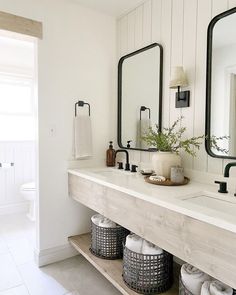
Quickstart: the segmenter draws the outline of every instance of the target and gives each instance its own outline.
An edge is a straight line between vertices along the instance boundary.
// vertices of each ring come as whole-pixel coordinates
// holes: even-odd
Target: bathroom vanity
[[[144,182],[143,176],[110,168],[96,168],[98,169],[69,170],[69,194],[73,199],[103,215],[185,261],[195,266],[232,287],[236,288],[236,217],[234,213],[236,209],[236,199],[231,194],[225,195],[217,193],[216,186],[204,184],[192,181],[186,186],[174,187],[165,187],[152,185]],[[92,263],[103,273],[105,269],[97,266],[85,245],[89,246],[89,239],[88,235],[69,238],[72,245],[76,247]],[[110,281],[124,294],[137,294],[125,291],[113,277]],[[107,278],[107,270],[104,274]],[[122,279],[120,274],[118,281]]]

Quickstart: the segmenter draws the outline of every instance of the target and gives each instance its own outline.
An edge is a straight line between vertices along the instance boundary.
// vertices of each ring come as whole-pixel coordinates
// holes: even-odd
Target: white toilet
[[[20,189],[21,194],[24,198],[24,199],[29,201],[30,202],[29,206],[29,210],[27,214],[27,216],[30,220],[35,221],[35,209],[36,191],[36,187],[34,182],[30,182],[32,183],[27,183],[22,185]]]

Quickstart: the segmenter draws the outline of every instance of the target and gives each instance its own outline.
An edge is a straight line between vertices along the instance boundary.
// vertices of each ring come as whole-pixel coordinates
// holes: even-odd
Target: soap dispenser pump
[[[106,163],[107,167],[114,167],[115,165],[115,151],[113,147],[113,143],[111,140],[109,143],[109,148],[106,153]]]

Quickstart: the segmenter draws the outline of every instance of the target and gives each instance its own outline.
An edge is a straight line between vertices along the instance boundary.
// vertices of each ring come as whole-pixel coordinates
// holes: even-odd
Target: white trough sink
[[[206,192],[202,192],[197,195],[189,196],[180,199],[183,201],[190,204],[196,205],[203,208],[207,208],[216,211],[227,214],[228,215],[236,216],[236,198],[230,197],[226,194],[225,194],[221,196]]]

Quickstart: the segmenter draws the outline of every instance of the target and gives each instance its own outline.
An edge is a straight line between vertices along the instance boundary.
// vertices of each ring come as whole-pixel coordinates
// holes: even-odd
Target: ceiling
[[[76,0],[74,1],[84,6],[97,10],[110,15],[118,17],[132,9],[135,8],[142,3],[146,1],[144,0]]]

